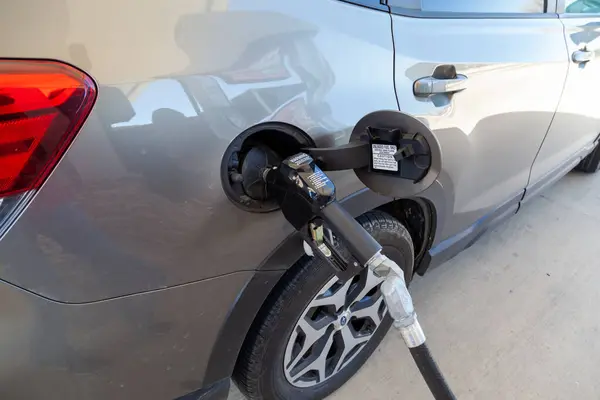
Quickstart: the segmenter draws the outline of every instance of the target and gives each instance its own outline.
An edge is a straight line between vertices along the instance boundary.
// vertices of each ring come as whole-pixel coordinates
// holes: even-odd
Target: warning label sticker
[[[318,170],[318,171],[308,176],[307,179],[314,189],[319,189],[327,185],[330,181],[326,175],[320,170]]]
[[[376,169],[390,171],[398,171],[398,163],[393,157],[397,150],[397,145],[379,144],[372,144],[372,152],[373,168]]]

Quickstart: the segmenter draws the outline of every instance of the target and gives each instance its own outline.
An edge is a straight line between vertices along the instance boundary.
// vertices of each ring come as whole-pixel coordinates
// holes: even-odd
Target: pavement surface
[[[415,279],[411,288],[419,318],[428,338],[430,347],[458,399],[600,399],[600,176],[571,173],[550,189],[525,205],[518,214],[482,237],[476,244],[445,264]],[[329,398],[334,400],[353,399],[432,399],[399,335],[392,329],[374,354],[357,374]],[[243,399],[234,387],[229,399]]]

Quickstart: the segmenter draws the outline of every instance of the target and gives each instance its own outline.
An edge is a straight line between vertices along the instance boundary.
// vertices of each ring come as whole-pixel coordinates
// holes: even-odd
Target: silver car
[[[272,158],[291,155],[305,147],[333,147],[345,144],[367,126],[384,125],[392,129],[409,120],[424,125],[432,158],[418,179],[399,179],[390,184],[398,195],[387,197],[366,189],[353,171],[332,172],[342,204],[380,241],[388,255],[403,266],[408,281],[465,249],[497,222],[516,213],[524,202],[574,168],[589,174],[599,169],[600,91],[600,1],[596,0],[284,0],[169,0],[134,1],[6,0],[0,7],[0,373],[1,399],[225,399],[232,379],[250,399],[318,399],[334,391],[346,382],[372,353],[391,326],[375,275],[365,272],[342,282],[331,270],[305,256],[301,240],[266,193],[243,175],[253,148]]]

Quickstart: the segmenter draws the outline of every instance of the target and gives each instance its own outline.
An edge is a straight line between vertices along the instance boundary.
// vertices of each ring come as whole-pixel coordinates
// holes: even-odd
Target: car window
[[[565,13],[575,14],[580,13],[600,13],[600,0],[566,0],[565,9]]]
[[[388,5],[427,12],[469,13],[544,13],[544,0],[504,0],[500,1],[480,0],[457,0],[453,1],[449,0],[389,0]],[[599,0],[591,0],[595,2]]]

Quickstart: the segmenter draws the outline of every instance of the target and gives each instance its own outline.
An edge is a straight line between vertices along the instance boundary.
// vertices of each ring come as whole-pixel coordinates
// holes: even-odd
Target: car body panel
[[[0,398],[5,399],[46,399],[50,400],[83,399],[173,399],[203,387],[212,350],[220,336],[222,326],[243,289],[253,276],[275,283],[280,275],[274,272],[239,272],[204,281],[148,293],[82,305],[69,305],[53,302],[5,283],[0,284],[1,323],[0,350],[3,361],[0,365]]]
[[[230,141],[246,129],[263,121],[287,122],[310,134],[319,145],[346,143],[354,125],[364,115],[379,109],[398,109],[392,79],[393,52],[389,14],[340,2],[302,1],[283,2],[272,1],[173,1],[162,7],[143,7],[114,0],[90,4],[71,1],[36,2],[36,13],[28,13],[25,2],[8,5],[13,18],[0,27],[0,32],[45,31],[45,37],[37,43],[26,35],[9,35],[15,39],[0,45],[0,54],[7,57],[55,58],[69,62],[91,74],[99,86],[98,103],[62,161],[20,219],[0,242],[0,253],[4,254],[0,277],[26,289],[60,302],[83,303],[178,285],[238,271],[256,269],[292,230],[279,213],[253,214],[240,210],[228,201],[221,187],[220,172],[221,157]],[[332,173],[341,199],[364,188],[353,173]],[[354,79],[358,75],[369,75],[368,82]]]
[[[429,251],[431,259],[429,264],[420,268],[425,269],[432,268],[442,265],[446,261],[472,245],[485,233],[504,220],[516,214],[520,207],[521,202],[526,190],[522,190],[504,203],[485,214],[463,230],[456,234],[434,245]],[[426,272],[421,270],[420,273]]]
[[[443,172],[438,179],[448,195],[449,219],[438,231],[435,244],[466,232],[479,220],[520,196],[527,184],[531,166],[547,131],[559,101],[568,66],[561,22],[555,18],[497,18],[491,19],[469,18],[438,19],[434,18],[408,18],[397,14],[392,16],[396,52],[395,83],[401,110],[422,119],[436,136],[442,149]],[[451,96],[442,94],[420,99],[413,94],[413,85],[416,80],[432,75],[439,65],[454,65],[457,74],[463,74],[468,78],[466,89]]]
[[[593,149],[595,140],[600,132],[600,110],[597,106],[597,94],[600,90],[600,63],[594,60],[587,63],[577,64],[571,60],[573,54],[577,51],[587,49],[595,53],[596,57],[600,56],[600,16],[594,17],[571,14],[569,19],[563,14],[560,21],[564,24],[566,42],[569,60],[569,69],[561,100],[547,135],[531,170],[530,185],[534,185],[550,176],[556,175],[553,171],[563,169],[580,159]],[[535,189],[530,191],[535,194]]]
[[[6,354],[0,378],[2,398],[37,398],[44,389],[45,398],[163,399],[183,396],[222,381],[231,374],[237,355],[254,316],[281,275],[298,258],[300,246],[286,222],[280,214],[248,214],[229,202],[222,191],[219,169],[223,152],[233,138],[257,123],[272,121],[287,122],[309,133],[320,146],[346,142],[356,122],[371,111],[398,108],[393,85],[393,48],[388,14],[338,2],[263,2],[180,1],[145,7],[116,1],[87,4],[71,1],[8,4],[0,31],[15,39],[0,44],[2,57],[60,59],[88,72],[100,87],[97,104],[67,153],[27,209],[0,242],[0,278],[12,284],[0,283],[0,292],[8,292],[4,301],[32,322],[6,334],[6,348],[17,355]],[[389,201],[365,189],[352,173],[335,173],[338,194],[355,216]],[[40,347],[49,349],[49,363],[30,353]],[[12,326],[11,314],[1,315],[3,325]],[[371,74],[368,81],[356,81],[355,75]],[[29,33],[42,31],[45,35],[33,41]],[[58,388],[48,395],[48,386]],[[341,17],[332,23],[331,14]]]

